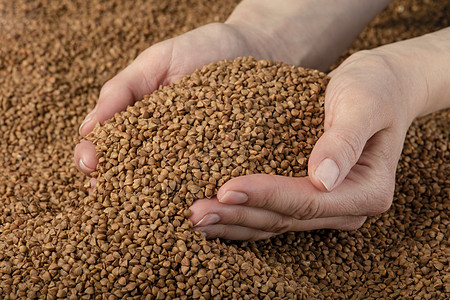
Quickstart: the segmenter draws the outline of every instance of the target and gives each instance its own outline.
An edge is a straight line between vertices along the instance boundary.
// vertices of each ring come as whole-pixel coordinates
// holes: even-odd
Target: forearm
[[[317,69],[326,70],[351,43],[370,21],[391,1],[389,0],[363,1],[359,0],[283,0],[279,1],[267,0],[244,0],[235,10],[225,23],[246,29],[245,33],[251,33],[247,37],[250,41],[255,40],[254,45],[264,45],[264,49],[258,49],[259,53],[273,60],[280,60],[284,62]]]
[[[383,55],[397,75],[403,83],[400,88],[404,91],[405,101],[410,102],[408,106],[409,121],[412,121],[415,117],[424,115],[450,106],[450,27],[416,38],[380,47],[373,50],[376,53]]]

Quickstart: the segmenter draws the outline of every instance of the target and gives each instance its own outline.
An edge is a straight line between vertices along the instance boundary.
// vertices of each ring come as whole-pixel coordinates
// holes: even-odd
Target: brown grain
[[[203,162],[182,164],[179,168],[135,181],[133,169],[140,164],[158,164],[168,167],[173,159],[157,154],[147,161],[125,162],[121,181],[110,182],[118,173],[104,173],[105,182],[95,196],[86,199],[87,179],[76,170],[72,160],[78,125],[93,106],[103,83],[124,67],[149,45],[210,22],[224,20],[238,1],[139,1],[18,0],[0,2],[0,243],[0,299],[44,298],[95,299],[99,298],[116,299],[128,296],[140,299],[146,293],[157,299],[174,298],[180,290],[188,290],[186,298],[224,298],[234,293],[243,295],[244,300],[258,293],[272,299],[276,294],[297,295],[301,298],[354,299],[402,298],[411,299],[447,299],[450,293],[448,254],[449,236],[449,110],[416,120],[408,132],[398,169],[393,207],[384,214],[370,218],[361,229],[353,232],[323,231],[285,234],[267,241],[241,243],[205,240],[196,234],[197,242],[187,241],[189,211],[174,209],[186,202],[180,197],[161,199],[157,213],[145,195],[157,188],[162,193],[176,190],[181,184],[174,178],[189,172],[197,184],[189,187],[197,194],[212,195],[222,177],[242,173],[236,161],[251,165],[255,156],[260,155],[267,160],[260,172],[288,172],[292,160],[287,156],[282,161],[271,159],[266,144],[255,144],[252,153],[238,153],[240,144],[228,145],[237,159],[222,157],[222,166],[211,164],[207,181],[201,177]],[[448,1],[396,0],[368,26],[342,58],[356,51],[419,35],[449,26],[450,6]],[[130,140],[133,135],[121,129],[120,139],[129,140],[128,149],[112,152],[110,158],[122,163],[127,159],[129,149],[144,147],[142,141],[155,134],[161,123],[148,123],[147,134]],[[305,119],[300,108],[290,108],[291,122],[281,115],[275,117],[276,124],[290,124],[295,131],[317,126],[320,119]],[[199,141],[182,139],[175,145],[160,143],[162,151],[176,147],[184,149]],[[179,132],[187,135],[194,133],[172,124],[165,134]],[[299,153],[295,157],[296,165],[303,171],[308,160]],[[216,139],[213,131],[204,130],[200,135],[207,140]],[[247,103],[235,114],[240,117],[253,108]],[[181,231],[177,238],[166,237],[173,229],[169,223]],[[146,113],[128,116],[127,122],[133,124]],[[206,93],[203,98],[212,101],[216,93]],[[212,109],[199,107],[207,116],[213,113]],[[200,77],[192,77],[192,83],[202,85]],[[117,184],[127,181],[127,174],[129,180],[118,193]],[[132,195],[142,186],[142,198]],[[171,262],[160,262],[161,257],[171,256]],[[160,185],[150,186],[155,177]],[[201,118],[193,108],[193,117]],[[255,130],[258,140],[262,133]],[[241,96],[250,97],[244,90]]]

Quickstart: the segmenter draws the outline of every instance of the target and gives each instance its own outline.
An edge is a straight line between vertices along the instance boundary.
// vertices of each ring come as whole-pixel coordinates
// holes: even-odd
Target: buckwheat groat
[[[210,22],[224,22],[238,1],[179,0],[163,1],[91,0],[39,1],[18,0],[0,2],[0,299],[119,299],[126,296],[133,299],[164,297],[170,298],[173,292],[164,293],[164,287],[182,289],[191,286],[195,291],[186,298],[209,296],[195,288],[215,273],[209,293],[245,293],[245,298],[285,293],[285,299],[299,292],[301,299],[447,299],[450,292],[448,255],[449,243],[450,181],[449,154],[450,110],[442,111],[414,121],[406,136],[404,149],[397,168],[395,193],[392,208],[381,215],[371,217],[356,231],[322,230],[288,233],[257,242],[228,242],[208,241],[181,226],[192,226],[185,220],[189,213],[184,208],[153,229],[149,196],[139,200],[123,198],[108,202],[106,198],[116,199],[114,190],[106,191],[106,181],[99,184],[103,189],[86,198],[89,178],[77,170],[73,161],[74,145],[79,139],[78,127],[97,100],[101,86],[123,68],[148,46]],[[438,30],[450,25],[450,1],[396,0],[369,25],[341,59],[359,50],[372,48]],[[159,232],[176,219],[180,220],[179,230],[193,235],[191,242],[185,242],[186,248],[174,238],[170,251],[155,243],[158,238],[168,239]],[[174,253],[176,262],[184,252],[187,258],[174,269],[159,262],[170,252]],[[149,231],[156,237],[147,241],[140,237]],[[138,210],[143,215],[137,228],[135,216]],[[211,256],[220,258],[200,261],[199,257]],[[153,218],[164,220],[165,215],[159,214]],[[136,203],[134,208],[124,202]],[[146,266],[155,263],[150,271]],[[179,279],[188,282],[178,284]]]
[[[121,260],[129,269],[100,272],[99,282],[110,280],[97,291],[134,295],[138,293],[151,294],[159,299],[163,295],[196,297],[201,294],[205,297],[291,297],[310,291],[288,278],[281,265],[271,266],[250,251],[216,240],[207,242],[204,236],[192,230],[189,208],[195,199],[214,196],[221,185],[231,178],[246,174],[262,173],[305,177],[308,157],[314,143],[322,133],[324,92],[328,79],[322,72],[252,58],[240,58],[211,64],[169,86],[161,88],[94,130],[87,138],[97,144],[99,162],[97,176],[98,182],[93,194],[85,200],[85,206],[93,208],[86,212],[86,223],[97,242],[90,250],[100,255],[94,264],[107,265]]]

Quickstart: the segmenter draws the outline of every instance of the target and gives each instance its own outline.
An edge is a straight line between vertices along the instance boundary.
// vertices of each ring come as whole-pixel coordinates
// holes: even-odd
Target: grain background
[[[73,161],[74,144],[79,140],[78,127],[86,114],[93,108],[102,84],[131,62],[138,53],[154,43],[175,36],[209,22],[225,20],[238,1],[124,1],[22,1],[0,0],[0,292],[1,298],[43,297],[59,291],[58,284],[52,281],[52,271],[45,260],[35,260],[31,249],[39,248],[49,252],[49,260],[57,261],[62,249],[52,249],[51,245],[80,229],[72,225],[80,215],[80,204],[87,194],[85,184],[88,179],[76,170]],[[450,112],[446,110],[414,121],[408,133],[398,169],[393,208],[384,214],[370,218],[360,230],[354,232],[322,231],[286,234],[270,241],[235,244],[251,251],[255,247],[292,271],[298,281],[315,291],[318,298],[389,298],[446,299],[450,293],[449,241],[450,173],[448,153],[450,129]],[[421,1],[405,0],[394,2],[370,24],[342,57],[360,50],[424,34],[450,25],[450,1]]]

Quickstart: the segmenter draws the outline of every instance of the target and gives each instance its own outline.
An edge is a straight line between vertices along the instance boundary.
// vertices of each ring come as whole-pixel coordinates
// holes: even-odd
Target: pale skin
[[[210,238],[218,237],[239,240],[256,240],[263,239],[288,231],[299,231],[329,228],[333,229],[354,230],[362,225],[367,217],[385,212],[392,204],[396,168],[402,149],[406,131],[415,118],[450,106],[450,27],[438,32],[354,54],[331,73],[325,99],[325,132],[315,146],[308,163],[308,177],[296,178],[258,174],[234,178],[223,185],[214,199],[199,199],[190,207],[193,213],[191,219],[196,229],[206,234]],[[137,57],[135,61],[105,84],[101,91],[97,105],[80,127],[80,135],[85,136],[92,130],[96,122],[103,122],[162,85],[168,84],[212,61],[251,55],[259,59],[267,58],[292,64],[326,70],[374,16],[388,4],[387,0],[370,1],[341,0],[338,5],[329,0],[313,1],[301,1],[295,0],[273,1],[244,0],[225,23],[209,24],[175,38],[153,45]],[[95,145],[83,140],[75,148],[75,161],[79,169],[88,175],[96,169]]]

